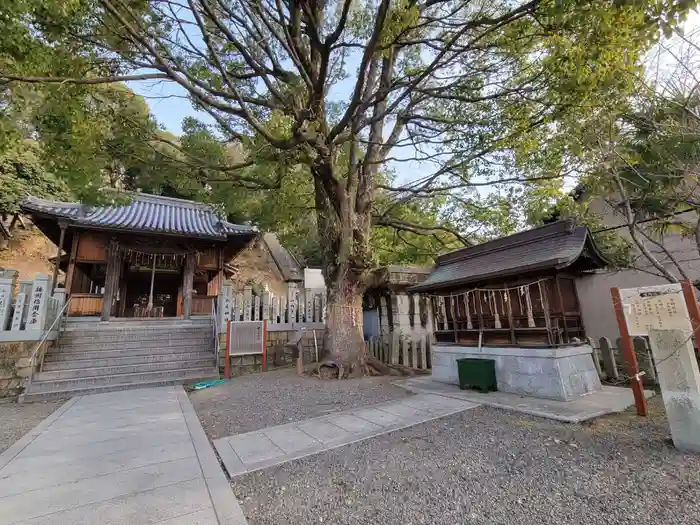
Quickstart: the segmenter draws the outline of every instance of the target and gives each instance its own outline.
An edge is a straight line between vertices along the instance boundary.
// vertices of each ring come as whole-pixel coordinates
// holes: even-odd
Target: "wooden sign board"
[[[624,289],[619,289],[626,323],[628,327],[630,336],[647,336],[650,329],[664,329],[671,330],[676,329],[692,332],[690,318],[680,282],[661,285]]]

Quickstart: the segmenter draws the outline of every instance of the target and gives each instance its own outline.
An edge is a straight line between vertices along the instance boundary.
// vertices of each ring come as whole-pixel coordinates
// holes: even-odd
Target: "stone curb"
[[[216,456],[210,442],[205,433],[186,392],[181,387],[178,391],[178,398],[195,450],[211,499],[214,510],[220,525],[247,525],[247,521]]]
[[[235,452],[230,446],[228,441],[232,436],[222,437],[213,442],[228,471],[231,478],[277,466],[294,461],[387,434],[446,417],[478,407],[478,403],[461,399],[466,406],[450,410],[443,413],[435,414],[417,409],[423,415],[406,419],[402,422],[375,430],[356,434],[351,437],[325,443],[258,463],[247,469]],[[331,417],[347,413],[355,417],[362,418],[354,413],[363,409],[380,409],[388,403],[377,405],[370,405],[322,416],[262,429],[249,433],[262,432],[270,428],[279,429],[294,428],[298,425],[312,421],[324,421]],[[439,397],[447,397],[433,394]]]

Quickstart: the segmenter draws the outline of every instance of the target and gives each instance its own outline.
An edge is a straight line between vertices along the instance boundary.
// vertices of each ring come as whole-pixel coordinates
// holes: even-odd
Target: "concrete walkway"
[[[562,401],[542,399],[503,392],[480,393],[472,390],[460,390],[458,386],[439,382],[429,376],[398,380],[395,384],[411,392],[418,394],[433,394],[540,417],[547,418],[569,423],[578,423],[612,413],[621,412],[634,405],[634,399],[631,388],[603,386],[602,390],[577,398],[571,401]],[[645,396],[649,398],[655,395],[654,391],[644,390]]]
[[[315,418],[215,440],[214,444],[231,477],[277,465],[362,440],[476,407],[476,403],[435,395],[418,395],[401,400],[346,411]]]
[[[166,387],[93,395],[73,398],[0,456],[0,525],[67,525],[163,524],[169,525],[244,525],[246,521],[210,444],[182,387]]]

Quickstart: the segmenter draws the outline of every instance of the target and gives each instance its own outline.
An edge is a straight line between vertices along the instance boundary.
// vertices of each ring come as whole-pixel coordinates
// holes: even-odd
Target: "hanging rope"
[[[495,328],[499,329],[502,327],[501,324],[499,313],[496,296],[496,292],[494,291],[490,293],[493,301],[494,309],[493,307]]]

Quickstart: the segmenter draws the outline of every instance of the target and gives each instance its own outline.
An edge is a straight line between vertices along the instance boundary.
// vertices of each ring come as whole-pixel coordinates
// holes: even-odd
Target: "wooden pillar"
[[[77,256],[79,240],[80,235],[78,231],[74,231],[71,249],[69,256],[68,266],[67,268],[65,284],[66,293],[70,295],[72,287],[73,276],[75,269],[75,264]]]
[[[105,286],[101,317],[102,321],[108,321],[111,315],[114,300],[119,280],[120,269],[119,250],[118,243],[114,240],[110,240],[107,247],[107,261],[105,281]]]
[[[192,304],[193,284],[196,260],[194,252],[188,252],[185,259],[185,263],[183,279],[183,319],[189,319],[192,311]]]
[[[647,416],[647,402],[643,390],[642,382],[639,373],[638,362],[634,351],[632,338],[630,334],[624,314],[624,309],[619,288],[611,288],[611,294],[620,334],[620,338],[621,344],[627,364],[628,372],[634,396],[638,416]]]
[[[565,309],[563,298],[561,290],[560,279],[559,275],[555,276],[556,282],[556,288],[561,315],[563,327],[564,336],[566,343],[569,343],[570,341],[566,320]]]
[[[213,295],[219,296],[221,293],[225,277],[224,272],[224,249],[222,246],[218,251],[218,265],[217,282],[215,291]]]
[[[122,267],[120,283],[119,288],[119,302],[118,317],[125,317],[125,313],[127,298],[127,281],[125,277],[127,272],[127,268],[126,263],[122,263]]]
[[[59,221],[60,233],[59,242],[57,250],[56,261],[53,270],[51,285],[51,295],[53,295],[53,291],[57,286],[57,280],[62,254],[64,241],[65,237],[65,233],[68,226],[68,223],[64,221]]]
[[[507,283],[504,283],[504,287],[506,295],[507,300],[506,301],[507,314],[508,318],[510,335],[511,340],[511,344],[515,346],[517,343],[515,332],[513,315],[512,310],[510,290],[507,286]]]
[[[691,281],[684,280],[681,283],[683,294],[688,309],[694,336],[695,334],[694,342],[696,355],[700,356],[700,336],[698,336],[698,332],[700,329],[700,308],[698,304],[694,287]]]

